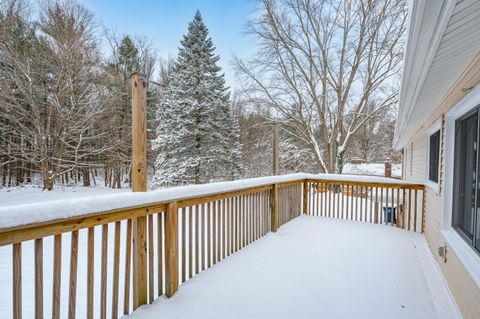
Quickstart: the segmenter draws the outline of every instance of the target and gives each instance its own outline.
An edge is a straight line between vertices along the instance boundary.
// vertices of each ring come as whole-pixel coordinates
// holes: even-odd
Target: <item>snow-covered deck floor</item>
[[[270,234],[200,274],[181,286],[178,292],[170,299],[160,298],[153,305],[140,307],[131,318],[281,318],[437,318],[459,318],[457,311],[422,235],[384,226],[315,217],[302,216],[281,227],[276,234]]]

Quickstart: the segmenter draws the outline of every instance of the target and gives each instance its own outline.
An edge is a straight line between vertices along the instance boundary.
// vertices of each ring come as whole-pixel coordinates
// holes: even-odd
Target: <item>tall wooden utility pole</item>
[[[279,124],[274,124],[273,129],[273,175],[279,175],[279,148],[279,138],[280,140],[279,133]]]
[[[147,121],[146,98],[146,92],[147,82],[143,74],[135,73],[131,77],[132,99],[132,192],[145,192],[147,189]],[[133,220],[133,307],[135,309],[144,304],[147,304],[147,255],[147,216],[138,217]]]

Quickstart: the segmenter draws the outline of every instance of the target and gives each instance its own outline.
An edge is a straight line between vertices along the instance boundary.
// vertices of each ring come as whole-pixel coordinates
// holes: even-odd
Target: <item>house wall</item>
[[[449,287],[453,297],[460,311],[465,319],[476,319],[480,318],[480,286],[476,284],[474,280],[461,261],[453,248],[448,246],[447,261],[438,255],[438,247],[447,244],[442,232],[443,216],[444,212],[444,180],[440,172],[440,186],[437,190],[427,186],[426,192],[425,213],[425,235],[433,255]],[[439,107],[439,108],[428,120],[409,142],[404,146],[404,164],[405,170],[403,174],[404,179],[414,182],[425,183],[426,179],[427,141],[427,130],[437,121],[442,118],[442,114],[448,112],[466,93],[462,94],[457,90],[453,90],[450,94]],[[441,168],[444,164],[444,159],[441,155]],[[445,209],[451,210],[450,206]],[[478,78],[475,83],[478,85]],[[454,99],[453,94],[456,95]]]

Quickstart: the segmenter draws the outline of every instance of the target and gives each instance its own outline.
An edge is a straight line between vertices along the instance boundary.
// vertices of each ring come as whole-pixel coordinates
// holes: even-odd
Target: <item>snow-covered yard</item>
[[[22,187],[0,188],[0,207],[7,206],[19,205],[36,203],[80,198],[120,193],[131,192],[129,188],[116,189],[100,186],[93,187],[71,186],[55,186],[54,190],[50,191],[42,191],[41,186],[29,185]]]
[[[142,307],[133,314],[131,318],[314,318],[446,318],[459,318],[456,307],[436,266],[423,235],[380,225],[368,224],[317,217],[302,216],[281,227],[276,234],[270,234],[185,283],[171,299],[160,298],[152,305]]]
[[[385,163],[368,163],[358,164],[346,163],[343,168],[342,174],[362,175],[379,176],[385,176]],[[402,164],[392,164],[392,177],[397,178],[401,178],[401,170]]]

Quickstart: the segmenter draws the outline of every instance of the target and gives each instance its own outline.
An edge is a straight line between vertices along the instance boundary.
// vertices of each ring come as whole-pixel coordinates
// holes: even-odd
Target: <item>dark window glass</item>
[[[454,192],[454,204],[453,225],[468,242],[473,246],[475,212],[477,207],[476,203],[477,189],[476,185],[477,173],[477,147],[478,123],[477,112],[457,121],[455,131],[455,159]]]
[[[429,160],[429,180],[438,183],[439,167],[439,157],[440,137],[440,130],[430,136]]]

